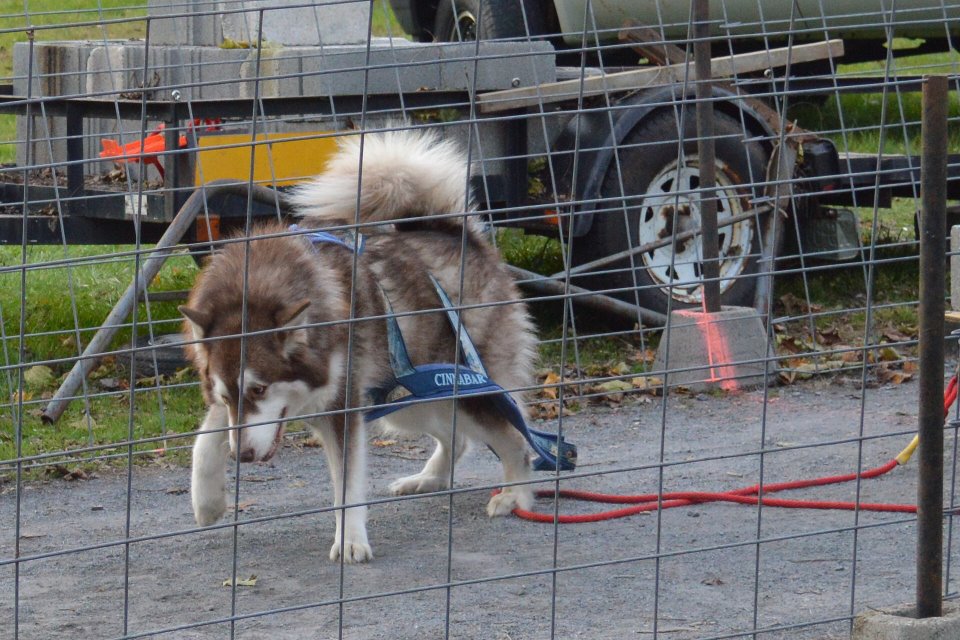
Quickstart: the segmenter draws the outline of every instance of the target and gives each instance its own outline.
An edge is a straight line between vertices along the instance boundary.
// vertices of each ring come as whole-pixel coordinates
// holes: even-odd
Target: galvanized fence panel
[[[429,637],[458,638],[847,638],[860,614],[914,602],[923,583],[955,610],[957,407],[947,409],[943,445],[942,580],[917,561],[917,494],[932,495],[909,456],[921,416],[939,416],[940,392],[920,391],[921,329],[941,322],[939,308],[920,322],[921,275],[953,273],[958,234],[948,241],[960,198],[959,3],[944,0],[648,3],[546,0],[121,3],[93,0],[69,7],[29,1],[0,11],[0,191],[0,520],[0,628],[11,638]],[[504,478],[496,457],[480,446],[458,457],[478,407],[502,423],[488,386],[483,400],[400,411],[455,437],[452,465],[436,458],[416,480],[389,487],[430,459],[434,441],[372,430],[365,436],[367,491],[346,490],[326,469],[362,464],[307,425],[348,425],[346,441],[370,408],[395,398],[350,387],[372,366],[389,382],[386,333],[394,314],[415,355],[436,339],[455,397],[481,385],[469,350],[449,347],[454,335],[467,333],[494,371],[507,361],[524,370],[502,381],[550,454],[550,433],[577,444],[577,468]],[[258,225],[281,221],[276,242],[308,242],[292,217],[291,188],[324,171],[341,144],[358,144],[360,159],[375,157],[378,139],[412,130],[452,144],[458,152],[411,170],[412,147],[395,153],[396,172],[373,176],[407,185],[443,169],[448,180],[423,197],[452,189],[464,203],[437,212],[440,225],[361,221],[363,169],[336,192],[350,213],[333,231],[341,239],[359,230],[371,244],[367,254],[345,251],[303,315],[301,289],[314,275],[284,276],[294,256],[273,256],[278,286],[259,286]],[[235,352],[197,372],[183,349],[215,349],[218,340],[191,332],[178,308],[206,264],[232,248],[245,259],[204,294],[239,290],[229,316],[237,321]],[[263,462],[249,464],[224,452],[245,417],[276,390],[263,371],[288,365],[280,387],[320,389],[332,370],[352,373],[330,387],[331,400],[262,420],[286,422]],[[946,140],[945,177],[921,193],[921,92],[929,75],[947,78],[946,124],[928,140]],[[207,438],[205,474],[225,458],[226,512],[194,520],[191,449]],[[922,376],[947,385],[956,365],[957,284],[951,276],[932,293],[946,308],[945,367]],[[361,565],[342,560],[364,548],[334,539],[334,520],[351,518],[366,507],[373,558]],[[943,207],[946,244],[920,269],[921,208]],[[532,513],[486,518],[492,491],[537,491]],[[486,282],[484,244],[495,246],[521,293]],[[434,264],[457,313],[450,326],[423,269]],[[205,389],[214,411],[206,421],[201,379],[227,364],[244,373]],[[255,318],[268,298],[289,312],[264,331]],[[612,494],[622,518],[602,517],[601,494]],[[524,350],[524,309],[536,330],[536,349]],[[289,341],[312,336],[293,366]],[[410,244],[385,258],[380,248],[397,238]],[[238,405],[230,423],[221,395]],[[336,312],[315,311],[337,294]],[[408,295],[431,301],[409,309]],[[469,219],[472,231],[448,231]]]

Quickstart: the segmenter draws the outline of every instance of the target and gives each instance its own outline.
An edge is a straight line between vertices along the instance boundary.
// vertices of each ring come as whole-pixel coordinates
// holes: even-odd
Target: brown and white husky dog
[[[208,410],[194,444],[191,493],[195,517],[200,526],[214,523],[226,512],[225,469],[229,454],[245,462],[268,461],[280,447],[285,421],[302,418],[322,440],[331,475],[334,503],[336,510],[336,532],[329,558],[359,563],[373,558],[366,531],[366,432],[361,408],[371,405],[367,393],[394,380],[389,358],[384,294],[393,306],[414,365],[457,362],[455,336],[428,275],[433,274],[456,305],[466,307],[461,318],[493,381],[514,394],[532,384],[535,346],[534,329],[515,285],[497,252],[469,215],[467,160],[455,145],[424,132],[398,131],[350,137],[323,172],[291,196],[304,227],[328,228],[362,223],[366,246],[359,255],[335,243],[312,243],[307,237],[286,235],[287,227],[278,223],[259,226],[253,237],[224,245],[200,275],[182,312],[192,355]],[[452,465],[472,439],[488,445],[501,460],[506,483],[524,482],[530,475],[525,438],[485,399],[480,397],[451,400],[414,404],[377,421],[396,431],[430,434],[437,446],[421,472],[392,482],[390,492],[401,495],[449,489]],[[495,517],[532,504],[532,492],[527,484],[508,486],[488,502],[487,513]]]

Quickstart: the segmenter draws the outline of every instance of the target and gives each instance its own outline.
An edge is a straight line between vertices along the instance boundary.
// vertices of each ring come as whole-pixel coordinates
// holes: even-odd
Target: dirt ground
[[[329,484],[321,451],[290,444],[270,464],[241,467],[238,525],[195,532],[190,508],[188,468],[136,467],[130,479],[124,471],[83,482],[52,481],[25,486],[21,494],[19,578],[13,562],[16,494],[8,484],[0,498],[0,637],[25,639],[151,637],[174,638],[365,638],[418,639],[665,638],[679,640],[732,637],[755,628],[776,629],[762,638],[842,638],[848,636],[851,613],[909,602],[914,594],[915,528],[912,515],[790,510],[723,504],[702,504],[600,523],[558,526],[484,516],[484,504],[500,473],[495,458],[485,450],[471,450],[457,468],[457,494],[390,501],[385,488],[393,478],[417,471],[429,452],[427,441],[372,445],[369,533],[376,558],[368,565],[343,567],[326,559],[333,532]],[[779,481],[849,472],[882,464],[903,449],[917,425],[917,383],[860,390],[856,382],[835,378],[733,396],[670,396],[665,410],[662,400],[584,411],[563,421],[566,434],[580,447],[580,466],[562,487],[628,493],[684,490],[727,490],[756,483]],[[861,484],[861,501],[914,503],[916,490],[916,463]],[[854,500],[856,484],[802,490],[789,497]],[[253,586],[223,587],[234,574],[241,580],[256,576]],[[953,435],[947,434],[947,481],[952,475]],[[580,512],[594,507],[564,502],[563,512]],[[948,553],[954,566],[959,554],[955,543]]]

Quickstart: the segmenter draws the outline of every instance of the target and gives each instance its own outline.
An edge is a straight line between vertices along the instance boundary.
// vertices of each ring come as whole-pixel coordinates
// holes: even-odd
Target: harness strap
[[[372,389],[368,393],[378,406],[365,412],[364,417],[365,422],[376,420],[417,402],[469,396],[486,396],[523,436],[538,455],[532,465],[536,471],[574,470],[577,459],[577,448],[558,435],[532,429],[525,422],[522,411],[507,391],[490,379],[475,346],[448,295],[434,276],[430,275],[430,279],[445,310],[446,316],[457,338],[458,346],[466,366],[449,364],[432,364],[416,367],[412,363],[394,311],[386,294],[381,290],[385,305],[389,355],[394,377],[393,385]],[[313,244],[335,244],[359,255],[363,253],[364,239],[363,234],[344,232],[339,236],[326,231],[316,230],[303,234]],[[299,225],[293,224],[288,229],[292,232],[303,231]]]
[[[363,253],[365,241],[365,237],[360,233],[347,230],[342,231],[339,235],[326,231],[318,230],[313,230],[308,233],[302,235],[313,244],[334,244],[345,248],[358,255]],[[291,232],[298,232],[305,230],[297,224],[292,224],[287,228]]]
[[[430,278],[445,309],[447,318],[457,336],[461,354],[468,366],[448,364],[434,364],[413,366],[394,312],[384,293],[387,314],[388,336],[391,365],[394,371],[395,383],[393,387],[372,390],[370,395],[379,406],[367,411],[363,417],[366,422],[376,420],[418,402],[455,397],[486,396],[508,421],[521,433],[538,456],[531,464],[536,471],[574,470],[577,458],[577,447],[557,435],[532,429],[525,422],[522,411],[508,392],[490,379],[474,345],[454,306],[438,281],[431,274]]]

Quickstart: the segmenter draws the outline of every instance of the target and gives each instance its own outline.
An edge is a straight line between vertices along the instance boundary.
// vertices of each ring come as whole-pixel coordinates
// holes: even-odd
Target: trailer
[[[474,198],[492,225],[513,226],[558,240],[569,260],[564,270],[531,285],[575,292],[618,313],[634,314],[646,324],[663,324],[667,310],[704,303],[695,115],[697,80],[689,53],[637,24],[623,29],[619,38],[651,64],[627,69],[558,66],[553,46],[545,41],[422,43],[371,40],[369,45],[229,50],[208,48],[185,52],[179,44],[117,43],[111,51],[85,43],[19,43],[15,52],[23,82],[2,88],[0,111],[18,114],[24,136],[21,167],[5,167],[0,178],[0,244],[109,244],[159,241],[193,191],[205,191],[201,216],[174,241],[197,249],[256,218],[284,215],[282,191],[320,169],[339,136],[395,126],[431,126],[460,141],[471,154]],[[709,93],[715,127],[720,288],[724,304],[766,307],[770,292],[768,281],[783,250],[786,224],[798,229],[799,252],[846,261],[860,255],[855,207],[889,205],[891,197],[916,193],[920,161],[912,156],[840,155],[831,140],[783,120],[774,99],[816,94],[826,88],[792,83],[790,66],[841,58],[844,44],[840,39],[714,57]],[[143,69],[124,86],[90,92],[72,76],[100,78],[97,61],[119,59],[127,69]],[[234,95],[204,78],[209,66],[240,74]],[[248,197],[235,188],[207,188],[224,181],[275,188],[277,196]],[[948,197],[959,198],[960,183],[950,180]],[[112,185],[103,178],[121,166]],[[113,132],[96,128],[110,121]],[[46,177],[29,167],[45,167]]]

